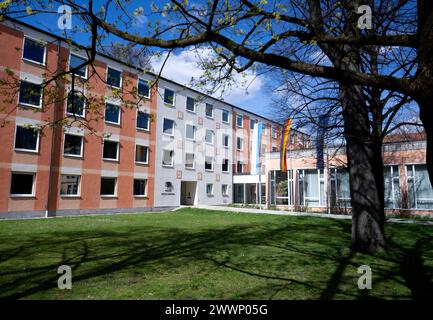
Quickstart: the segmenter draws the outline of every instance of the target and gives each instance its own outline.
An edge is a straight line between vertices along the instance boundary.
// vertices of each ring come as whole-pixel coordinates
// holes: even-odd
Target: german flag
[[[287,172],[287,162],[286,157],[287,143],[289,139],[291,127],[293,119],[289,118],[285,123],[283,130],[283,133],[281,137],[281,141],[280,160],[280,171]]]

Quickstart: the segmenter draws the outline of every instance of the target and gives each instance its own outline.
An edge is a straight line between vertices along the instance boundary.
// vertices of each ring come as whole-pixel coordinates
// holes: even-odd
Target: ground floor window
[[[270,205],[294,205],[294,187],[293,170],[288,170],[287,172],[283,172],[278,170],[274,170],[269,172],[270,189]]]
[[[299,184],[299,203],[301,206],[316,207],[325,205],[325,194],[324,187],[325,183],[323,170],[311,169],[304,170],[298,170]]]
[[[11,187],[10,192],[11,196],[30,196],[34,195],[34,183],[35,175],[34,173],[30,173],[12,172],[11,181]]]
[[[206,184],[206,190],[207,196],[213,196],[213,184]]]
[[[145,179],[134,179],[134,183],[133,188],[134,192],[134,196],[146,196],[146,190],[147,180]]]
[[[60,194],[63,195],[79,195],[80,176],[74,175],[62,175],[61,178]]]
[[[350,190],[349,177],[349,173],[347,168],[334,168],[330,170],[330,206],[336,208],[351,208],[350,199]]]
[[[399,173],[398,166],[384,166],[384,198],[385,208],[402,208],[401,198]]]
[[[408,204],[410,209],[431,209],[433,206],[433,189],[430,183],[426,165],[424,164],[419,164],[415,165],[406,165],[407,175]]]
[[[260,203],[259,198],[260,196],[259,191],[260,183],[238,183],[233,185],[233,202],[236,203],[257,204]],[[264,204],[266,203],[266,183],[263,182],[261,185],[261,203]]]
[[[223,196],[228,196],[228,185],[226,184],[222,184],[221,188],[221,192]]]
[[[116,178],[106,177],[101,177],[101,181],[100,192],[101,196],[115,196],[116,194]]]

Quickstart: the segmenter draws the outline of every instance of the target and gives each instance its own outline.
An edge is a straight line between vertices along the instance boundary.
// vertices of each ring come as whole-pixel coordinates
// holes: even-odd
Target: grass
[[[433,227],[420,225],[388,224],[386,228],[390,248],[374,257],[351,252],[348,248],[350,243],[350,221],[308,217],[297,217],[233,213],[195,209],[182,209],[177,212],[79,217],[39,220],[0,221],[0,298],[49,299],[350,299],[369,298],[390,299],[433,298]],[[64,264],[71,265],[73,274],[73,290],[58,290],[57,285],[57,267]],[[360,291],[357,287],[357,267],[368,264],[373,270],[373,289]]]

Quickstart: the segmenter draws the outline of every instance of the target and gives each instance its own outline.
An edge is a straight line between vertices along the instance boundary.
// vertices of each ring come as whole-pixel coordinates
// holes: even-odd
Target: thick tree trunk
[[[433,86],[430,90],[430,95],[428,92],[424,92],[423,96],[418,101],[420,112],[420,118],[423,124],[424,129],[426,136],[427,143],[426,148],[426,160],[427,168],[431,185],[433,186]]]
[[[383,192],[383,165],[381,143],[380,139],[373,139],[370,133],[370,124],[361,87],[341,85],[340,90],[340,96],[343,107],[343,112],[348,164],[350,176],[350,185],[352,212],[352,249],[368,253],[373,253],[380,249],[385,247],[384,224],[385,221]]]

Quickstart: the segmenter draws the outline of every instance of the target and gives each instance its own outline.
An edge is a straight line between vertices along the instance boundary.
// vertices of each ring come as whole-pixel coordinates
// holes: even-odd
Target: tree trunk
[[[349,171],[352,212],[352,249],[368,253],[373,253],[380,249],[385,247],[384,224],[385,221],[383,192],[383,171],[382,146],[380,139],[374,139],[370,132],[370,123],[361,87],[340,85],[340,96],[343,107],[344,127],[344,131],[346,142],[346,152]]]
[[[426,160],[427,168],[431,185],[433,186],[433,87],[431,86],[430,93],[426,90],[423,95],[418,101],[420,112],[420,118],[423,124],[424,129],[426,136],[427,143],[426,144]]]

